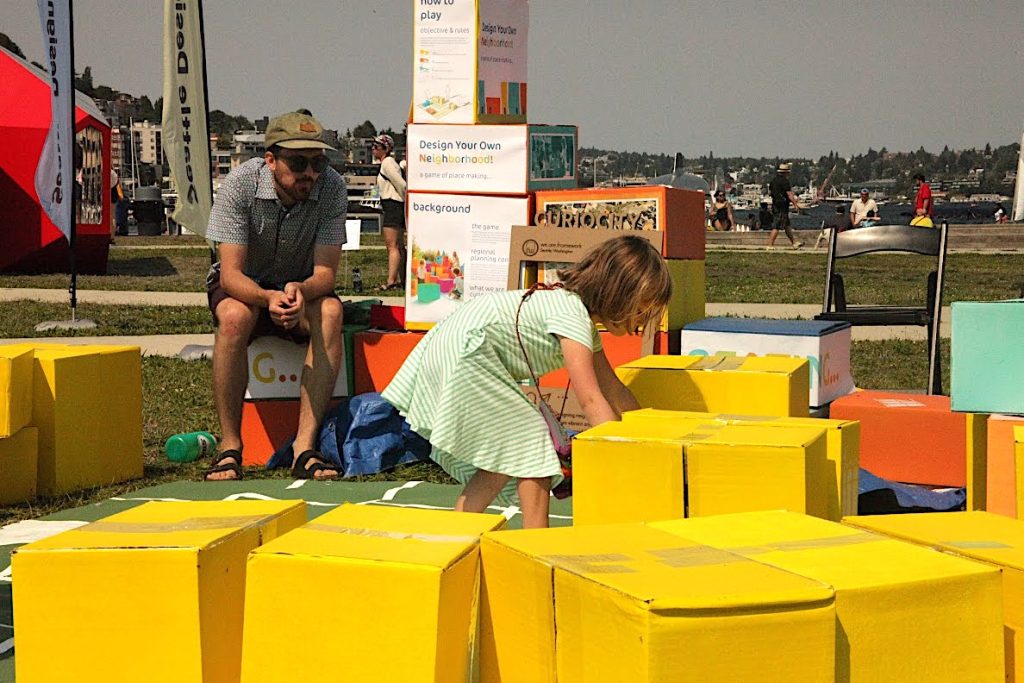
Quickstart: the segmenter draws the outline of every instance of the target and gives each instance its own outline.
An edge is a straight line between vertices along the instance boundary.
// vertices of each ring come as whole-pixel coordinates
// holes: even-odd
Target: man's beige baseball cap
[[[276,117],[269,122],[265,135],[265,146],[268,150],[273,145],[288,149],[335,149],[323,141],[323,127],[314,117],[306,113],[297,111],[283,114]]]

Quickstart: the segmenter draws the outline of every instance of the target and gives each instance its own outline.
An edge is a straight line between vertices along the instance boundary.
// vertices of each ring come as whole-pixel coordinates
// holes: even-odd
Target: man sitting
[[[861,224],[867,217],[870,211],[877,215],[878,211],[877,203],[870,196],[868,189],[865,188],[860,190],[860,197],[852,202],[850,209],[850,219],[853,228],[866,227]]]
[[[333,289],[345,232],[347,197],[344,179],[328,165],[322,125],[306,111],[286,113],[271,120],[265,133],[266,153],[239,166],[225,178],[212,209],[206,238],[218,243],[219,262],[211,268],[207,284],[210,308],[217,326],[213,356],[213,386],[222,438],[206,480],[240,479],[242,475],[241,409],[248,380],[247,347],[253,337],[275,335],[308,344],[301,378],[298,429],[293,448],[292,473],[296,478],[335,479],[340,472],[327,464],[315,447],[320,423],[334,387],[342,358],[342,306]]]

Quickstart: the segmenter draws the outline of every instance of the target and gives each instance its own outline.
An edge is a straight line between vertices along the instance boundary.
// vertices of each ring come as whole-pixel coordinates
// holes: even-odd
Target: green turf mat
[[[122,497],[115,497],[98,503],[61,511],[32,521],[45,522],[94,521],[151,500],[188,500],[301,499],[306,501],[308,513],[311,519],[345,502],[445,509],[451,509],[461,486],[409,481],[353,482],[349,481],[319,482],[312,481],[298,482],[288,479],[270,479],[210,483],[191,481],[174,482],[138,490]],[[4,651],[13,635],[13,619],[11,599],[10,554],[19,544],[13,542],[2,546],[4,532],[11,529],[13,525],[0,530],[0,683],[14,682],[14,650]],[[551,500],[551,526],[566,526],[571,524],[571,500]],[[520,528],[522,519],[518,509],[494,506],[488,511],[508,516],[510,528]]]

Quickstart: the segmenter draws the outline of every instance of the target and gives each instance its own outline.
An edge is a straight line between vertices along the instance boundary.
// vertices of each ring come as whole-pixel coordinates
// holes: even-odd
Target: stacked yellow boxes
[[[824,518],[838,521],[844,516],[857,514],[858,494],[860,426],[858,421],[792,417],[770,418],[755,416],[652,409],[625,412],[622,417],[624,422],[647,423],[659,423],[687,428],[697,425],[751,425],[761,427],[818,427],[825,431],[828,474],[827,481],[827,512]]]
[[[726,552],[704,546],[643,525],[613,525],[486,533],[481,543],[484,582],[480,652],[482,682],[515,681],[571,683],[575,681],[686,682],[729,681],[831,681],[836,639],[833,590],[827,585]]]
[[[283,537],[256,550],[249,558],[246,595],[242,679],[246,683],[292,681],[467,681],[470,669],[469,655],[477,628],[479,554],[478,543],[481,533],[503,527],[505,520],[501,516],[378,506],[344,505]],[[315,640],[303,642],[315,625]],[[282,634],[288,633],[290,644],[282,645]],[[300,649],[311,656],[295,656]],[[314,641],[326,647],[311,647]]]
[[[992,513],[973,511],[956,513],[889,515],[851,517],[844,519],[844,523],[904,540],[924,545],[991,565],[1001,570],[1003,595],[1003,628],[1001,633],[1005,646],[1005,681],[1024,682],[1024,522]]]
[[[808,417],[809,365],[805,359],[777,356],[758,357],[714,356],[649,356],[619,366],[615,371],[620,380],[630,389],[643,408],[732,413],[776,417],[781,416]]]
[[[91,524],[25,545],[14,552],[12,559],[17,646],[16,675],[22,681],[173,681],[177,683],[216,683],[239,680],[246,555],[262,543],[301,525],[307,519],[303,501],[219,501],[215,502],[151,502]]]
[[[695,423],[683,427],[664,421],[607,422],[575,436],[573,450],[573,516],[575,526],[661,520],[736,512],[782,508],[823,517],[827,514],[827,499],[831,484],[831,474],[826,457],[826,431],[818,427],[766,428],[749,425],[715,425]]]
[[[38,431],[30,425],[32,410],[33,365],[33,351],[30,345],[0,345],[0,504],[8,504],[26,501],[35,497],[37,486],[37,457]]]
[[[771,511],[653,523],[653,527],[708,546],[743,555],[757,561],[834,587],[838,623],[834,680],[903,683],[910,681],[1002,681],[1003,673],[1002,596],[998,569],[831,522],[789,512]]]
[[[34,354],[35,360],[32,424],[39,428],[38,489],[41,494],[54,495],[140,477],[143,472],[141,357],[139,347],[96,345],[81,346],[37,345]]]

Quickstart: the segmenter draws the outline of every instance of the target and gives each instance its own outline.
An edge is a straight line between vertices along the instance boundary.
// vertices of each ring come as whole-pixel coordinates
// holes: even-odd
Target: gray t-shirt
[[[223,181],[211,211],[206,237],[213,242],[248,245],[244,274],[265,287],[279,287],[290,281],[301,281],[309,277],[313,270],[313,252],[316,245],[338,246],[345,243],[345,222],[347,210],[347,197],[345,181],[334,169],[328,168],[319,176],[308,199],[287,209],[279,201],[273,183],[273,175],[263,158],[254,158],[244,163],[229,174]]]

